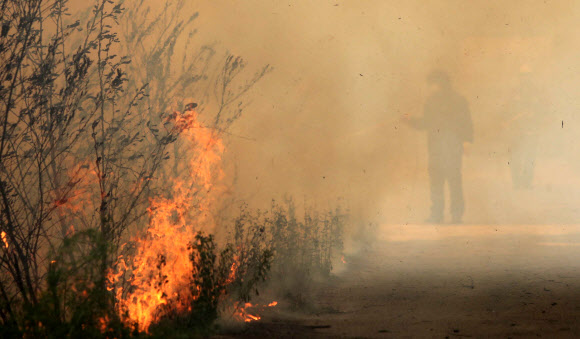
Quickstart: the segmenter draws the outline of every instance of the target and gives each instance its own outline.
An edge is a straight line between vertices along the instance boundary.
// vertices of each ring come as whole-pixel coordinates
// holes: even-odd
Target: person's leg
[[[448,180],[449,180],[451,207],[452,222],[457,223],[461,223],[464,212],[464,201],[462,183],[462,175],[460,170],[454,170],[450,175]]]
[[[443,190],[444,184],[444,177],[443,172],[436,159],[430,159],[429,169],[430,185],[431,207],[431,215],[428,221],[436,223],[439,223],[443,221],[444,199],[444,194]]]
[[[464,212],[464,202],[462,182],[462,152],[458,151],[457,153],[453,154],[447,171],[448,175],[448,179],[450,191],[451,209],[452,221],[455,223],[460,223],[462,219]]]

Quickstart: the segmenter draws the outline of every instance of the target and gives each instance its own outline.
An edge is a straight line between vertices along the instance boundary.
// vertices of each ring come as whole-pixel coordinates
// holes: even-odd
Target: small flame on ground
[[[247,314],[245,321],[246,322],[250,322],[252,321],[259,320],[262,318],[259,316],[254,316],[250,314]]]
[[[341,255],[341,259],[342,263],[346,264],[347,262],[345,259],[344,254],[342,257]]]
[[[236,310],[234,314],[235,318],[245,322],[250,322],[259,320],[262,318],[258,315],[250,314],[249,311],[251,309],[257,309],[276,306],[278,303],[277,301],[273,301],[267,305],[261,305],[246,303],[242,306],[238,306],[236,303]],[[251,312],[254,313],[256,312]]]

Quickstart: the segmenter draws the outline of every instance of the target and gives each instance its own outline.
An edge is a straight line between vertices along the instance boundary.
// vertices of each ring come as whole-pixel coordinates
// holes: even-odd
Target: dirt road
[[[516,225],[506,226],[484,225],[386,225],[378,228],[372,242],[344,259],[348,262],[337,268],[330,280],[319,286],[313,294],[311,311],[303,313],[290,312],[282,302],[279,307],[264,312],[262,322],[252,323],[239,337],[347,337],[370,338],[431,337],[436,338],[483,337],[502,338],[529,337],[568,338],[580,336],[580,226],[544,225]]]

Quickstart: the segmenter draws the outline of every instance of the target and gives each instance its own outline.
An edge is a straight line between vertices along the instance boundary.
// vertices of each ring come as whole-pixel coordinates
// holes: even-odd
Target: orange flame
[[[150,220],[146,234],[136,240],[137,248],[129,266],[121,256],[117,263],[117,272],[110,272],[108,276],[110,288],[129,272],[128,280],[131,286],[127,289],[117,288],[118,311],[122,316],[127,315],[126,323],[137,323],[140,330],[146,331],[162,314],[162,305],[168,305],[177,312],[187,311],[195,297],[190,289],[193,266],[189,258],[189,245],[198,231],[212,229],[213,223],[209,211],[213,200],[210,193],[216,182],[224,176],[220,165],[224,147],[221,140],[212,129],[205,128],[197,119],[197,112],[188,111],[183,114],[175,113],[171,117],[175,128],[180,131],[188,145],[184,148],[189,150],[188,177],[182,181],[174,180],[171,197],[167,198],[161,197],[152,200],[148,209]]]
[[[259,315],[249,314],[250,309],[262,309],[268,307],[273,307],[277,305],[277,301],[273,301],[267,305],[261,305],[246,303],[242,306],[236,303],[235,307],[236,311],[234,313],[234,317],[245,322],[250,322],[260,320],[261,318]],[[254,313],[256,312],[251,312]]]
[[[9,245],[7,241],[7,235],[3,230],[0,234],[2,240],[4,244],[5,248],[9,248]]]
[[[255,320],[259,320],[262,318],[259,316],[254,316],[250,314],[247,314],[247,319],[246,317],[245,322],[250,322]]]
[[[105,316],[98,319],[98,326],[101,333],[105,333],[107,331],[109,322],[110,321],[108,316],[105,315]]]

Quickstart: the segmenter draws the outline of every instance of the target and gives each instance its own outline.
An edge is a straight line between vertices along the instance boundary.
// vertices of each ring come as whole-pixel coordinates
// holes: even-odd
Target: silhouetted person
[[[473,131],[471,118],[467,100],[454,90],[446,73],[439,71],[435,71],[430,74],[427,79],[430,84],[435,87],[434,91],[427,100],[424,107],[424,115],[420,118],[410,118],[408,123],[412,126],[427,132],[428,150],[428,169],[430,178],[431,212],[428,222],[439,223],[443,222],[444,202],[444,183],[448,183],[450,192],[452,223],[460,223],[464,212],[464,203],[462,183],[462,162],[464,143],[473,141]]]
[[[511,97],[507,107],[507,115],[508,119],[504,124],[508,134],[508,144],[509,164],[512,180],[513,187],[516,189],[531,189],[533,181],[536,162],[536,157],[538,142],[538,122],[540,115],[540,111],[543,104],[539,92],[532,83],[531,78],[532,74],[529,68],[524,65],[520,70],[518,87],[515,92]]]

